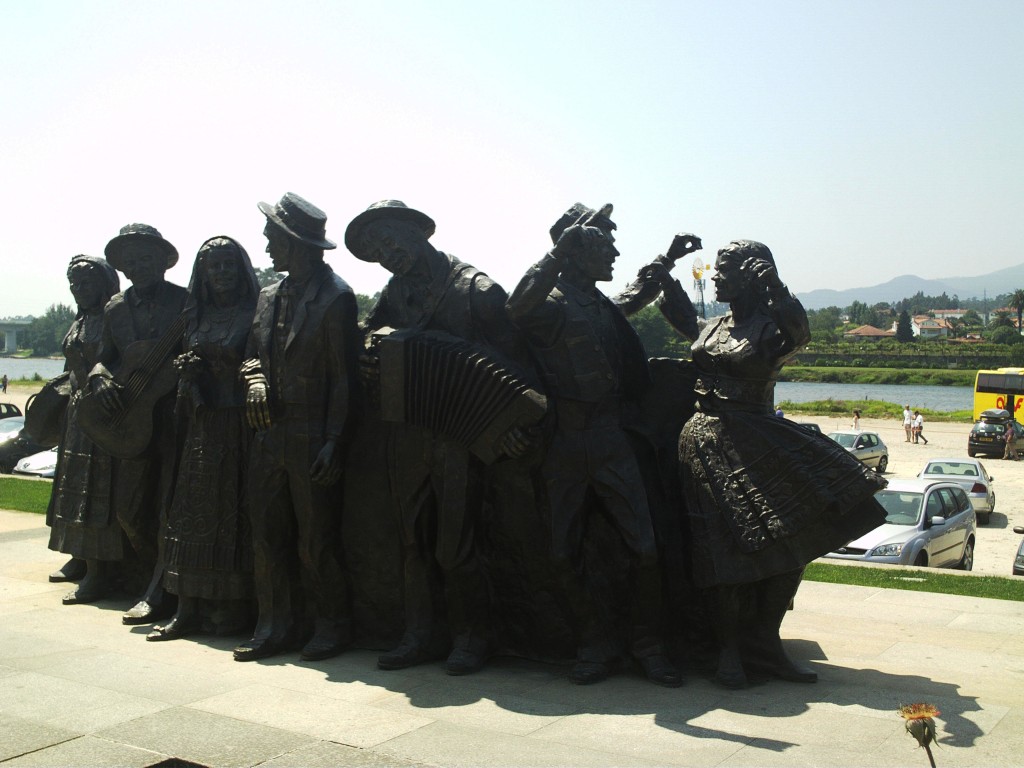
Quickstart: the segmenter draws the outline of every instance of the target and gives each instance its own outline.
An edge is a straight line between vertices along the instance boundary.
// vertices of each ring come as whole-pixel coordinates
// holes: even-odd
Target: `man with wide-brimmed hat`
[[[552,557],[574,613],[578,636],[577,661],[569,676],[574,683],[587,684],[606,679],[619,649],[581,561],[588,530],[587,518],[603,511],[618,531],[624,569],[630,573],[632,600],[629,651],[651,681],[672,687],[682,684],[682,677],[666,655],[661,637],[661,576],[651,514],[641,469],[625,429],[628,424],[626,406],[639,400],[650,383],[647,358],[639,338],[620,308],[596,287],[597,282],[610,280],[617,255],[610,204],[596,210],[577,203],[558,219],[549,232],[555,247],[527,272],[506,303],[511,319],[526,333],[544,372],[557,426],[541,466],[550,515]]]
[[[339,558],[341,486],[344,453],[351,430],[352,398],[358,393],[357,356],[360,346],[355,295],[349,286],[323,261],[324,251],[336,247],[326,236],[326,214],[295,193],[286,193],[277,204],[258,203],[267,221],[264,231],[274,270],[288,275],[285,279],[260,291],[242,374],[245,381],[247,416],[257,433],[253,443],[248,485],[255,554],[254,568],[260,621],[252,638],[234,649],[236,661],[257,660],[286,650],[305,634],[303,615],[313,616],[314,630],[302,649],[302,659],[315,660],[337,655],[350,644],[352,636],[349,581]],[[304,594],[308,606],[292,603],[293,595]]]
[[[404,555],[405,632],[398,646],[377,659],[381,669],[401,669],[448,654],[444,668],[452,676],[473,673],[485,663],[489,645],[489,595],[476,549],[475,531],[484,495],[483,464],[458,442],[426,428],[403,423],[394,424],[388,435],[389,482],[398,515]],[[505,291],[480,270],[434,248],[429,241],[436,227],[431,217],[394,199],[376,202],[354,218],[346,230],[345,244],[358,259],[378,263],[393,274],[363,324],[368,332],[383,328],[444,332],[477,345],[483,354],[517,363],[525,354],[519,335],[504,313]],[[434,594],[444,593],[452,642],[443,626],[444,609],[434,604]],[[444,585],[435,584],[439,570]],[[373,374],[366,376],[373,387]]]
[[[110,299],[104,310],[103,334],[97,363],[90,375],[90,390],[111,415],[124,409],[133,414],[132,391],[121,386],[133,372],[152,372],[145,369],[169,366],[173,351],[181,344],[181,330],[174,330],[188,291],[163,279],[165,272],[177,262],[178,252],[153,226],[134,222],[123,227],[104,249],[107,261],[128,278],[132,286]],[[176,449],[173,430],[174,376],[167,378],[167,390],[148,413],[139,414],[140,418],[152,418],[152,439],[145,450],[138,457],[115,459],[113,505],[122,527],[144,567],[152,570],[152,577],[143,597],[122,617],[125,624],[133,625],[152,622],[174,614],[175,598],[164,591],[159,551],[159,527],[173,482]],[[140,346],[153,348],[165,339],[169,345],[161,360],[143,359],[139,353]]]

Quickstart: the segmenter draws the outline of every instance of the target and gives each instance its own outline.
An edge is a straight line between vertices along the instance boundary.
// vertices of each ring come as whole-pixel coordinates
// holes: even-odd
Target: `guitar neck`
[[[174,347],[181,339],[186,323],[186,317],[184,312],[175,318],[171,325],[157,343],[151,348],[141,364],[129,376],[121,396],[127,409],[138,396],[148,385],[157,371],[169,357]]]

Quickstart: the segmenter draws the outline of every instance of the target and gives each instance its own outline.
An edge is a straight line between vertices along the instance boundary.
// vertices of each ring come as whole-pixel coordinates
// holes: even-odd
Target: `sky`
[[[98,254],[127,222],[155,225],[182,255],[168,279],[185,284],[201,242],[220,233],[239,239],[257,267],[269,267],[258,204],[295,191],[328,213],[328,236],[340,244],[327,260],[358,292],[373,294],[389,277],[381,267],[356,260],[342,245],[346,223],[375,200],[397,198],[435,218],[434,245],[489,273],[508,290],[551,245],[547,229],[572,203],[614,204],[620,258],[606,292],[615,293],[682,230],[702,236],[706,264],[732,238],[759,239],[773,250],[781,276],[794,291],[873,285],[905,273],[930,278],[983,274],[1021,262],[1024,201],[1024,46],[1024,4],[1018,0],[691,0],[461,2],[457,0],[362,2],[179,0],[173,3],[109,0],[5,1],[0,29],[0,239],[0,317],[39,315],[55,302],[71,303],[64,270],[75,253]],[[677,270],[687,289],[693,280],[685,267]]]

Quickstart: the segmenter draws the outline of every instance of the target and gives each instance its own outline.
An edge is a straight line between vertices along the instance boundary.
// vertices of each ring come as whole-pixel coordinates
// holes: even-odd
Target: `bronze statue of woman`
[[[772,253],[762,242],[738,240],[719,250],[713,280],[719,302],[729,302],[730,312],[709,322],[698,334],[695,321],[676,328],[692,339],[692,358],[697,370],[695,414],[688,420],[680,437],[681,478],[688,509],[693,577],[706,596],[719,645],[718,681],[729,688],[745,687],[748,673],[801,682],[815,682],[817,673],[790,660],[782,646],[778,630],[808,562],[885,522],[884,512],[872,496],[886,483],[835,443],[773,413],[774,386],[781,367],[809,338],[808,320],[803,307],[780,280]],[[691,307],[676,314],[694,319]]]
[[[111,506],[112,486],[112,461],[110,456],[96,445],[78,426],[78,408],[83,392],[88,386],[88,374],[95,364],[102,335],[104,307],[111,297],[119,292],[118,274],[105,259],[79,254],[71,259],[67,272],[68,281],[78,309],[77,315],[62,343],[71,391],[58,448],[58,459],[47,516],[52,528],[49,543],[50,549],[72,555],[75,563],[85,561],[85,572],[77,588],[63,597],[64,604],[92,603],[106,596],[110,583],[109,564],[123,559],[126,552],[126,539]],[[61,571],[69,571],[67,564]]]
[[[182,443],[174,492],[163,531],[165,558],[165,588],[178,596],[178,611],[168,624],[155,628],[147,640],[170,640],[201,631],[228,633],[244,629],[249,614],[247,602],[252,596],[252,546],[247,504],[244,496],[246,467],[251,433],[245,418],[243,387],[238,375],[260,288],[247,253],[237,241],[224,236],[207,239],[197,254],[185,306],[184,353],[174,361],[180,372],[176,411]]]

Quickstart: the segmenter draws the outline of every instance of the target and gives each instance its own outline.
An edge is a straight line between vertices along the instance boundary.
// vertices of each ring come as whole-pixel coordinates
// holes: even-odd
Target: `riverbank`
[[[781,372],[779,381],[790,382],[899,385],[924,386],[956,386],[973,387],[977,371],[964,369],[926,369],[902,368],[842,367],[787,365]]]
[[[0,402],[12,403],[18,406],[24,414],[27,402],[29,398],[40,390],[44,382],[40,381],[10,381],[8,385],[8,390],[6,394],[0,394]]]
[[[903,408],[901,404],[875,400],[839,400],[827,399],[818,401],[804,402],[782,401],[777,404],[787,416],[823,416],[852,421],[854,409],[859,410],[862,418],[881,419],[896,419],[901,425]],[[973,424],[973,412],[969,410],[942,411],[925,408],[913,408],[922,413],[926,421],[960,423]]]

